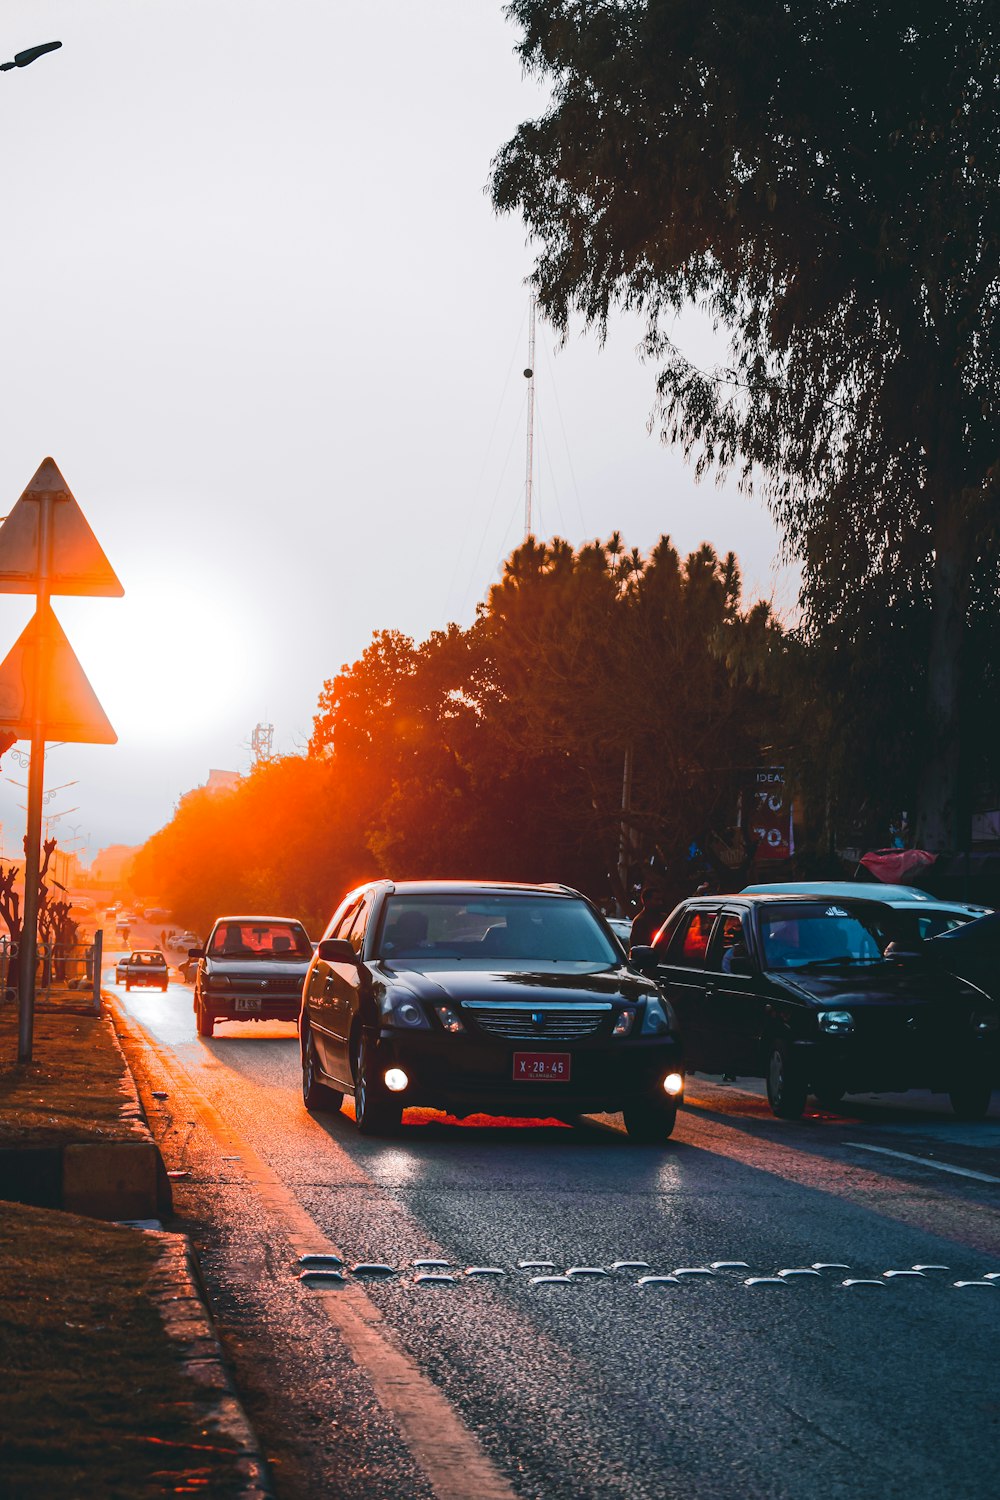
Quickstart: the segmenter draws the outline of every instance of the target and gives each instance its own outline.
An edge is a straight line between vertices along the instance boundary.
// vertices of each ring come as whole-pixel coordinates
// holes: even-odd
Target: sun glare
[[[128,591],[124,599],[95,605],[94,601],[58,600],[55,605],[81,664],[122,742],[180,742],[191,735],[193,721],[201,731],[229,720],[254,689],[257,625],[241,600],[232,600],[206,580],[182,576],[174,578],[156,577]]]

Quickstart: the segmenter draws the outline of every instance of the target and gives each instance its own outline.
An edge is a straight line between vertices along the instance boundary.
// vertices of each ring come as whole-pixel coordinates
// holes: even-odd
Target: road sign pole
[[[19,955],[19,1009],[18,1062],[28,1062],[32,1058],[37,941],[45,748],[45,726],[48,691],[49,645],[49,572],[51,545],[53,496],[47,491],[39,496],[37,601],[36,615],[39,626],[33,665],[33,722],[28,780],[27,823],[25,850],[23,913]]]

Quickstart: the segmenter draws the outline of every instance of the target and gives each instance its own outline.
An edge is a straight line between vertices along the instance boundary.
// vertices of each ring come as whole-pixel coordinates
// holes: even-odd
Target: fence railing
[[[87,997],[95,1014],[100,1012],[100,984],[103,950],[103,931],[98,930],[90,943],[38,943],[35,982],[36,999],[55,998],[76,992]],[[0,936],[0,991],[7,1002],[16,997],[19,974],[19,944],[6,935]]]

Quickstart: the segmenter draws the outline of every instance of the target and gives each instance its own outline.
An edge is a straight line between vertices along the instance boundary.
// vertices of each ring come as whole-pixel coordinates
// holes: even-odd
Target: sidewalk
[[[170,1213],[169,1184],[109,1017],[90,1014],[84,1001],[72,994],[37,1008],[32,1063],[17,1065],[17,1007],[0,1003],[0,1369],[0,1493],[8,1500],[99,1500],[193,1493],[216,1497],[267,1497],[272,1492],[257,1445],[232,1387],[198,1282],[196,1265],[185,1236],[161,1231],[158,1221]],[[114,1221],[139,1220],[157,1227],[135,1226]]]

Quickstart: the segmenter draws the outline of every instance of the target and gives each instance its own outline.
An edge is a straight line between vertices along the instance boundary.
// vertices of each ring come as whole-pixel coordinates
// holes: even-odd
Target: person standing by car
[[[668,906],[663,890],[657,883],[647,881],[641,892],[641,904],[633,920],[630,936],[630,946],[647,946],[652,944],[654,938],[669,914]]]

